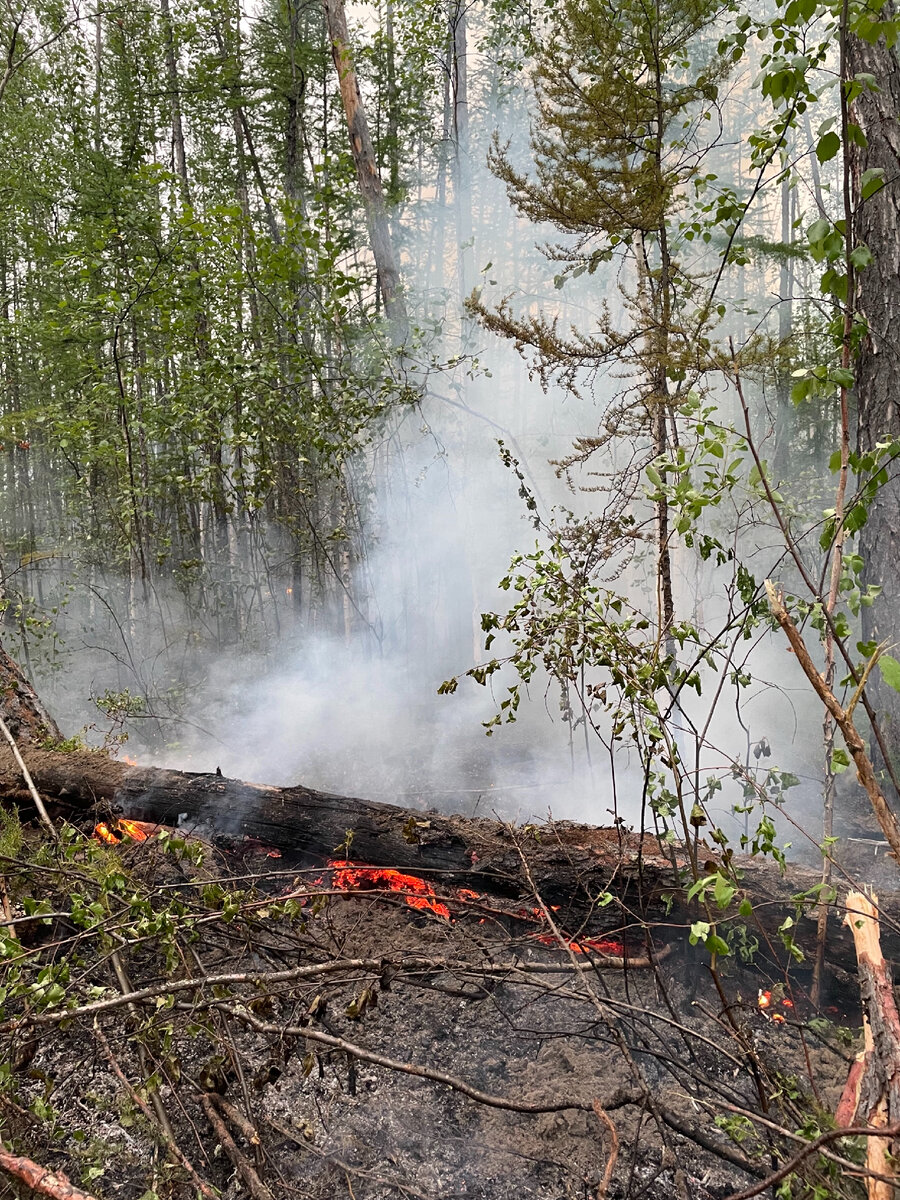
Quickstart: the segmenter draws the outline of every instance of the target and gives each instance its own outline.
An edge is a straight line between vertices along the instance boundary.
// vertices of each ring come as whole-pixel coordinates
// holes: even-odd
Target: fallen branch
[[[610,1183],[618,1157],[619,1149],[619,1140],[617,1131],[614,1123],[598,1101],[593,1100],[593,1109],[599,1120],[604,1124],[610,1135],[610,1153],[603,1177],[597,1191],[596,1200],[606,1200]]]
[[[53,1172],[26,1157],[13,1154],[0,1144],[0,1169],[22,1182],[31,1190],[56,1200],[97,1200],[94,1196],[73,1185],[63,1172]]]
[[[252,1165],[236,1144],[222,1118],[217,1111],[208,1092],[200,1095],[200,1103],[222,1147],[241,1177],[254,1200],[274,1200],[272,1193],[261,1179]]]
[[[124,1074],[112,1051],[108,1041],[95,1020],[94,1033],[101,1045],[114,1073],[126,1089],[132,1102],[137,1106],[151,1125],[157,1124],[155,1115]],[[161,1130],[167,1148],[172,1156],[188,1174],[202,1195],[209,1200],[219,1200],[219,1193],[200,1176],[174,1140]]]
[[[159,997],[202,988],[250,983],[266,985],[293,981],[346,970],[367,970],[380,972],[386,967],[417,969],[443,969],[448,964],[442,959],[404,958],[337,959],[326,962],[273,972],[236,972],[167,981],[89,1003],[83,1006],[29,1014],[0,1024],[0,1032],[7,1032],[25,1026],[51,1025],[79,1017],[99,1015],[121,1007],[145,1002]]]
[[[41,796],[37,789],[27,766],[19,750],[17,743],[4,719],[0,715],[0,732],[6,740],[18,765],[29,791],[40,819],[47,829],[52,839],[56,840],[58,835],[55,827],[50,818]]]
[[[571,1110],[594,1111],[594,1102],[571,1098],[545,1103],[528,1102],[500,1096],[482,1091],[456,1077],[435,1069],[391,1058],[338,1037],[302,1026],[282,1025],[261,1020],[249,1011],[224,1003],[221,1008],[249,1025],[258,1032],[273,1034],[279,1037],[297,1037],[341,1051],[355,1058],[389,1070],[432,1081],[443,1085],[489,1107],[528,1114],[542,1114]],[[643,1102],[642,1093],[621,1089],[602,1105],[607,1110]]]

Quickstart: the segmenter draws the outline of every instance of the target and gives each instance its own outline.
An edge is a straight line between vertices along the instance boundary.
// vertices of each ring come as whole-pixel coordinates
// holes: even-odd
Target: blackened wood
[[[685,934],[688,923],[706,916],[685,898],[690,882],[685,854],[661,846],[655,838],[625,831],[559,822],[551,826],[514,831],[500,822],[425,812],[297,787],[279,788],[228,779],[219,776],[131,766],[91,752],[62,753],[31,748],[25,756],[39,790],[58,815],[90,821],[92,809],[116,810],[129,817],[173,826],[216,839],[238,853],[259,843],[280,850],[283,858],[266,866],[303,867],[320,865],[335,857],[414,872],[428,877],[438,890],[462,886],[502,899],[529,904],[533,894],[519,851],[526,856],[532,877],[546,902],[561,906],[560,919],[571,931],[586,919],[591,933],[628,929],[641,937],[644,925],[662,924],[659,941]],[[749,923],[767,957],[785,953],[778,931],[786,917],[796,915],[795,896],[818,885],[820,872],[791,866],[784,875],[770,859],[736,859],[742,885],[734,904],[745,894],[755,907]],[[828,935],[828,963],[855,971],[855,955],[851,933],[840,925],[843,910],[840,901],[834,907]],[[900,895],[892,891],[881,903],[882,940],[887,954],[900,959]],[[28,799],[10,754],[0,753],[0,797],[27,809]],[[808,954],[814,949],[816,926],[814,916],[801,915],[791,931],[796,944]],[[609,890],[615,902],[598,907],[596,899]],[[712,855],[706,870],[716,870]]]

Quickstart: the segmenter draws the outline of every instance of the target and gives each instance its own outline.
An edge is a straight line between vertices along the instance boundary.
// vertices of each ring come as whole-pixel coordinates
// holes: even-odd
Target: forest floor
[[[854,1052],[842,1027],[859,1023],[853,1007],[810,1025],[801,999],[748,964],[723,968],[728,1011],[698,951],[682,945],[654,967],[611,967],[539,942],[532,931],[474,913],[451,920],[394,895],[318,890],[308,875],[298,901],[298,878],[264,867],[235,879],[210,849],[199,866],[198,843],[104,847],[72,842],[67,870],[56,868],[25,841],[5,862],[14,918],[28,895],[64,915],[21,924],[22,966],[18,993],[8,986],[0,1047],[9,1064],[0,1088],[4,1142],[102,1199],[140,1200],[197,1195],[198,1181],[228,1197],[380,1200],[395,1196],[499,1200],[601,1196],[610,1158],[609,1198],[721,1200],[764,1176],[782,1154],[760,1121],[742,1118],[740,1109],[792,1131],[835,1109]],[[44,1005],[39,988],[60,979],[67,999]],[[777,1024],[757,1006],[760,988],[770,989]],[[172,1143],[196,1174],[173,1160]],[[66,1020],[58,1020],[60,1003],[74,1006]],[[98,904],[93,922],[82,913]]]

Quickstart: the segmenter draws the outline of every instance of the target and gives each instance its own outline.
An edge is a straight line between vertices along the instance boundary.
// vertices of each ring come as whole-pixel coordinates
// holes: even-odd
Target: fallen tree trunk
[[[685,897],[691,883],[687,855],[646,835],[563,822],[517,830],[494,821],[419,811],[296,787],[279,788],[223,778],[217,774],[197,774],[124,764],[96,752],[63,753],[33,748],[23,751],[30,771],[53,814],[81,822],[114,811],[134,819],[168,825],[209,839],[234,854],[251,853],[262,846],[279,850],[281,857],[266,867],[319,867],[335,857],[425,875],[439,893],[461,887],[506,900],[532,902],[535,887],[548,905],[560,905],[559,921],[572,932],[587,920],[590,934],[632,929],[640,937],[648,924],[665,923],[669,937],[706,914]],[[809,955],[814,951],[816,928],[813,891],[806,915],[797,916],[797,895],[817,887],[820,872],[791,866],[784,875],[770,859],[733,859],[741,882],[728,921],[737,919],[736,907],[745,896],[755,910],[748,922],[772,957],[785,956],[779,929],[788,916],[796,919],[790,930],[795,945]],[[842,926],[843,897],[834,903],[828,933],[828,963],[855,971],[855,953],[851,932]],[[12,756],[5,748],[0,755],[0,797],[26,811],[32,803]],[[887,893],[880,907],[885,952],[900,959],[900,893]],[[597,906],[597,897],[611,891],[615,902]],[[715,872],[715,860],[711,853],[706,869]]]

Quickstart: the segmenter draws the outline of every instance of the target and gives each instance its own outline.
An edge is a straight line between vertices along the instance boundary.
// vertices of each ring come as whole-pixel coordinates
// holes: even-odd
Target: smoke
[[[452,697],[437,694],[442,681],[485,659],[479,614],[508,607],[510,595],[497,589],[513,553],[530,550],[536,538],[514,474],[500,461],[499,438],[517,459],[545,517],[559,504],[586,513],[598,496],[571,492],[550,463],[566,455],[576,437],[597,432],[605,405],[621,381],[595,378],[580,397],[538,384],[512,346],[475,329],[458,315],[456,276],[435,269],[446,248],[416,244],[409,234],[404,254],[411,293],[425,308],[450,314],[434,358],[458,365],[430,373],[423,403],[380,430],[357,466],[370,497],[365,553],[347,592],[359,609],[329,633],[277,618],[278,600],[256,561],[245,568],[266,598],[258,626],[242,645],[212,653],[203,647],[202,627],[216,616],[190,611],[176,588],[157,588],[146,621],[135,620],[130,582],[99,571],[73,573],[50,561],[34,568],[44,610],[65,600],[56,627],[63,641],[48,654],[35,650],[31,673],[68,732],[95,724],[88,737],[97,742],[108,727],[91,699],[109,691],[151,696],[150,711],[129,717],[127,753],[143,761],[279,784],[292,783],[417,807],[527,821],[547,816],[605,823],[615,814],[634,824],[642,818],[642,769],[626,748],[611,762],[603,746],[563,719],[556,691],[537,678],[512,724],[484,734],[504,693],[464,680]],[[697,774],[746,760],[764,738],[776,763],[809,780],[810,797],[817,793],[813,752],[818,736],[803,681],[783,650],[770,644],[753,649],[753,674],[779,687],[758,683],[739,709],[721,703],[710,719],[707,699],[685,704],[685,714],[713,747],[696,759]],[[616,272],[604,269],[560,295],[535,244],[555,234],[518,221],[480,154],[473,154],[474,271],[499,294],[516,288],[529,301],[584,326],[597,317],[602,301],[620,305]],[[719,608],[728,572],[679,562],[681,604],[709,615]],[[713,803],[714,819],[725,820],[736,794]],[[637,570],[619,585],[637,592],[648,585]],[[508,116],[521,137],[521,112]]]

